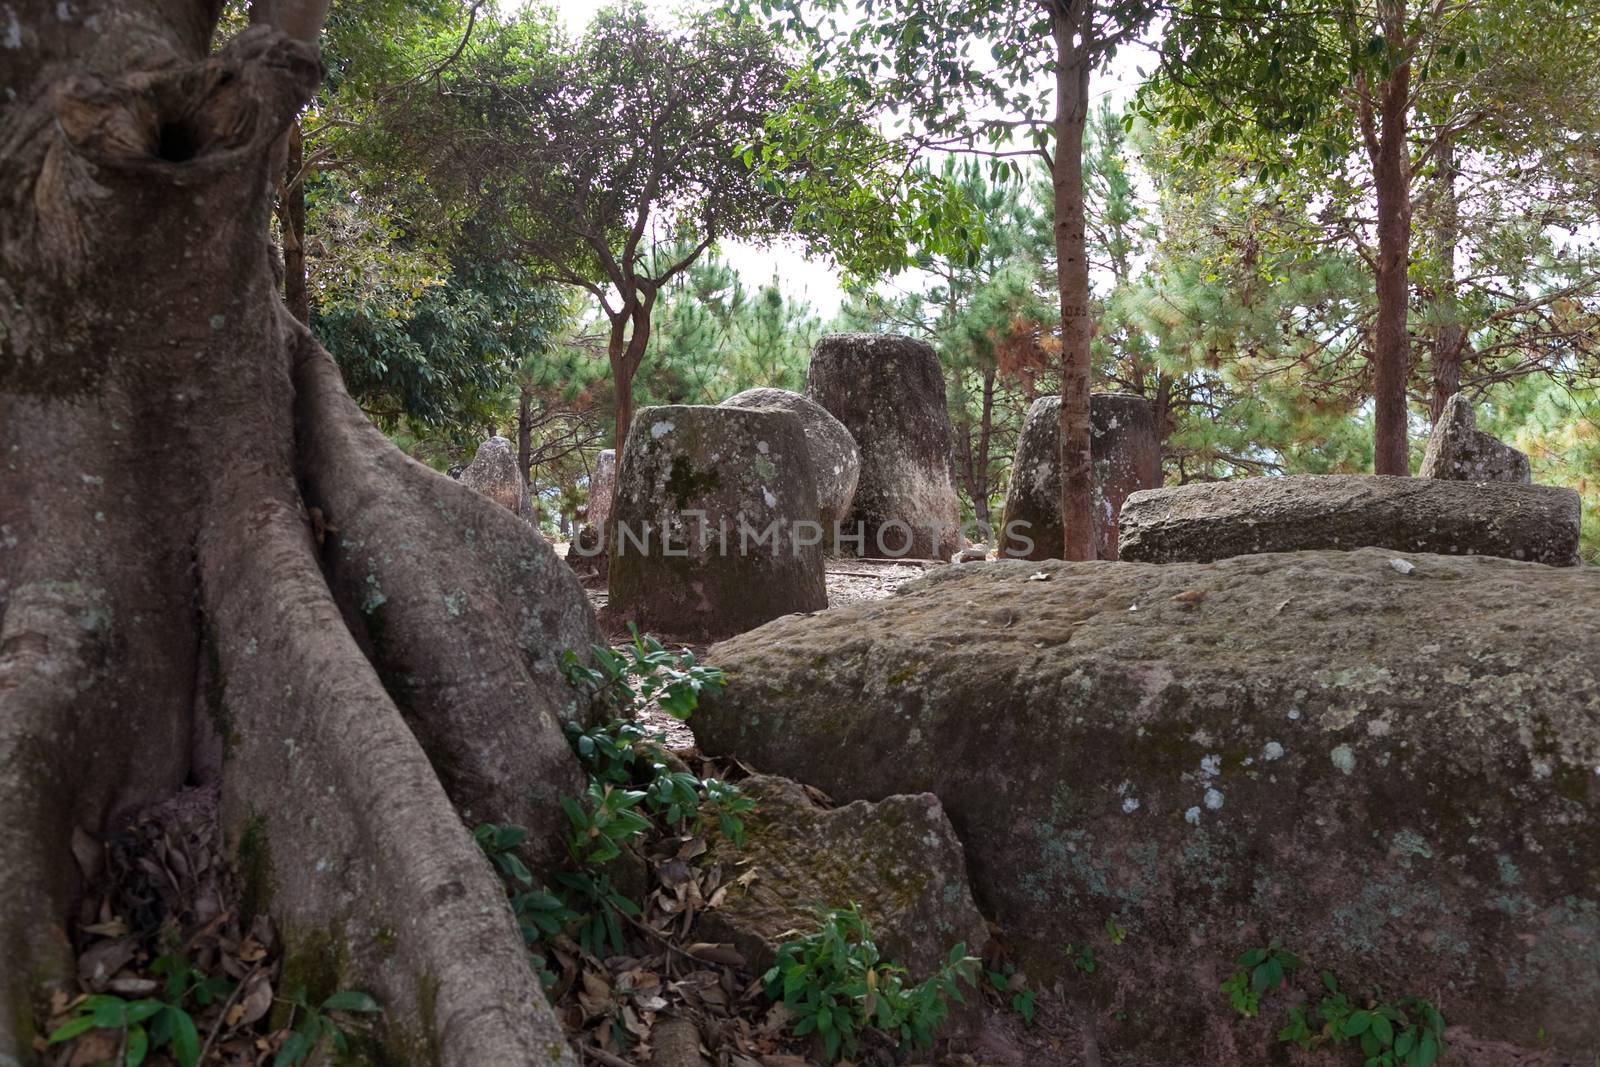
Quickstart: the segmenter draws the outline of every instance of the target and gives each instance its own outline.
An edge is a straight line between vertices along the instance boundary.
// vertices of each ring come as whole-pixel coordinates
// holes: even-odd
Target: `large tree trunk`
[[[1407,420],[1407,387],[1410,365],[1410,348],[1407,330],[1411,218],[1408,130],[1409,62],[1401,62],[1379,88],[1378,121],[1372,163],[1376,185],[1378,251],[1376,273],[1377,316],[1374,345],[1374,473],[1405,476],[1410,473]],[[1392,44],[1404,47],[1403,0],[1382,0],[1385,28]]]
[[[1057,56],[1055,138],[1052,178],[1054,201],[1054,234],[1061,316],[1061,369],[1060,450],[1063,533],[1063,559],[1088,560],[1096,558],[1093,513],[1094,492],[1091,449],[1090,387],[1091,377],[1089,283],[1083,174],[1083,140],[1087,117],[1092,0],[1072,0],[1064,8],[1053,8],[1052,23]]]
[[[216,8],[177,0],[86,0],[67,9],[48,0],[18,0],[0,86],[10,97],[0,127],[0,625],[0,1063],[33,1063],[32,1000],[43,984],[73,976],[63,928],[77,884],[69,844],[74,826],[94,832],[190,780],[221,781],[225,827],[253,897],[278,919],[290,953],[341,986],[372,992],[386,1008],[381,1039],[391,1062],[467,1065],[573,1062],[534,976],[500,884],[472,841],[462,818],[527,824],[550,853],[563,832],[555,798],[581,786],[557,719],[567,701],[555,657],[600,637],[569,570],[511,514],[401,455],[360,415],[327,355],[284,309],[271,270],[267,229],[276,184],[272,149],[320,75],[314,49],[264,25],[250,28],[208,58]]]

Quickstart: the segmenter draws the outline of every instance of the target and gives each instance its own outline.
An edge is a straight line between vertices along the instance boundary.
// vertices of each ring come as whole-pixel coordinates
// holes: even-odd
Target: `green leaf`
[[[63,1024],[50,1034],[48,1040],[48,1044],[54,1044],[70,1040],[96,1027],[93,1017],[89,1015],[80,1015]]]
[[[169,1018],[172,1030],[171,1043],[173,1052],[181,1067],[197,1067],[200,1055],[200,1040],[193,1020],[185,1010],[168,1005],[163,1014]]]
[[[351,990],[341,990],[331,995],[323,1001],[322,1008],[326,1011],[340,1011],[358,1013],[375,1013],[382,1010],[374,998],[363,992]]]
[[[126,1067],[138,1067],[145,1059],[149,1050],[149,1035],[142,1026],[134,1025],[128,1029],[125,1051],[125,1059]]]

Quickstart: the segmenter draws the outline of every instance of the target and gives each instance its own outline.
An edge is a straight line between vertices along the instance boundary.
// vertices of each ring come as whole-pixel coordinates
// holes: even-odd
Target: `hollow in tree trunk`
[[[271,266],[268,226],[277,180],[273,148],[320,77],[316,49],[281,31],[289,18],[251,27],[211,54],[218,4],[183,0],[16,0],[0,87],[11,101],[0,115],[0,628],[0,1063],[33,1063],[32,1000],[42,985],[74,974],[62,927],[78,887],[69,845],[74,826],[93,833],[188,782],[221,782],[224,825],[250,895],[278,919],[289,955],[341,986],[372,992],[386,1009],[381,1038],[392,1062],[476,1065],[573,1062],[532,970],[503,892],[462,820],[527,824],[547,856],[562,833],[557,797],[582,785],[557,719],[568,702],[556,657],[600,637],[571,573],[516,516],[403,456],[355,408],[330,358],[283,306]]]

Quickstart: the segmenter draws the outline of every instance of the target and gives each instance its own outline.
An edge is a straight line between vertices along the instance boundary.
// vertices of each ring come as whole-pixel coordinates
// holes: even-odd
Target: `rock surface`
[[[1161,486],[1161,445],[1153,408],[1145,398],[1126,394],[1096,394],[1091,396],[1091,442],[1095,487],[1095,534],[1099,559],[1118,559],[1117,524],[1124,501],[1135,491]],[[1013,465],[1001,529],[1001,558],[1060,559],[1063,551],[1059,449],[1060,396],[1045,396],[1035,400],[1025,419]]]
[[[1433,430],[1418,476],[1424,478],[1476,481],[1501,481],[1531,484],[1530,458],[1522,452],[1477,429],[1474,408],[1466,396],[1458,393],[1451,398]]]
[[[816,490],[801,420],[791,412],[704,406],[664,406],[641,409],[635,417],[619,465],[609,541],[609,609],[614,618],[636,621],[641,629],[688,640],[734,635],[788,613],[820,610],[827,606]]]
[[[607,533],[616,485],[616,453],[614,449],[605,449],[598,453],[594,471],[591,476],[584,524],[573,541],[574,550],[570,553],[568,563],[576,567],[593,566],[603,578],[607,573]]]
[[[1245,554],[1372,546],[1407,552],[1494,556],[1564,566],[1576,564],[1580,527],[1580,497],[1571,490],[1555,487],[1361,475],[1258,477],[1137,492],[1125,502],[1120,521],[1121,558],[1148,562],[1207,561]]]
[[[1600,1046],[1600,818],[1600,570],[1551,568],[1496,559],[1409,555],[1410,575],[1393,566],[1391,550],[1247,556],[1210,564],[1024,563],[941,568],[891,599],[778,622],[712,648],[707,658],[729,672],[727,691],[703,703],[691,723],[702,748],[814,784],[843,801],[928,791],[937,794],[967,851],[974,895],[1018,948],[1031,979],[1044,985],[1066,975],[1068,995],[1103,1021],[1102,1049],[1168,1049],[1167,1063],[1267,1062],[1290,1003],[1317,988],[1315,968],[1330,968],[1347,991],[1427,996],[1476,1036],[1533,1048],[1544,1034],[1558,1051],[1588,1063]],[[1240,953],[1277,937],[1311,963],[1291,991],[1265,998],[1259,1020],[1240,1020],[1217,990]],[[1075,975],[1067,945],[1095,948],[1094,975]],[[1127,931],[1119,946],[1104,933],[1108,918]]]
[[[922,342],[898,336],[852,333],[825,336],[815,346],[808,374],[806,395],[836,417],[853,437],[860,451],[860,472],[852,507],[845,519],[847,535],[864,534],[860,542],[840,542],[840,550],[856,556],[947,559],[962,547],[960,509],[953,474],[953,454],[944,380],[933,348]]]
[[[904,964],[916,981],[935,971],[958,941],[964,943],[968,954],[980,955],[988,937],[985,921],[975,907],[967,881],[962,846],[935,796],[928,793],[888,797],[876,803],[857,801],[835,809],[820,807],[794,780],[762,775],[740,782],[740,788],[757,803],[757,811],[745,816],[746,840],[742,850],[720,838],[707,860],[721,864],[729,891],[719,907],[702,912],[697,931],[712,940],[731,940],[758,973],[770,966],[779,945],[816,925],[819,909],[844,908],[855,902],[870,925],[883,958]]]
[[[518,469],[515,448],[507,438],[497,436],[486,439],[479,447],[472,462],[462,469],[459,481],[525,520],[531,519],[530,503],[526,485]]]
[[[835,524],[848,516],[855,495],[860,469],[860,454],[854,438],[843,424],[818,403],[801,394],[776,388],[752,388],[723,401],[723,406],[791,411],[801,419],[817,485],[819,502],[819,519],[828,535],[825,540],[830,543]]]

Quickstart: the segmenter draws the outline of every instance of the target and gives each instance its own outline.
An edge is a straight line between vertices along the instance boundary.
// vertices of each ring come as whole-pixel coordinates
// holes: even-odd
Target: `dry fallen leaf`
[[[258,972],[247,984],[243,994],[228,1012],[226,1022],[229,1030],[252,1024],[264,1016],[270,1010],[272,1003],[272,986],[265,973]]]

